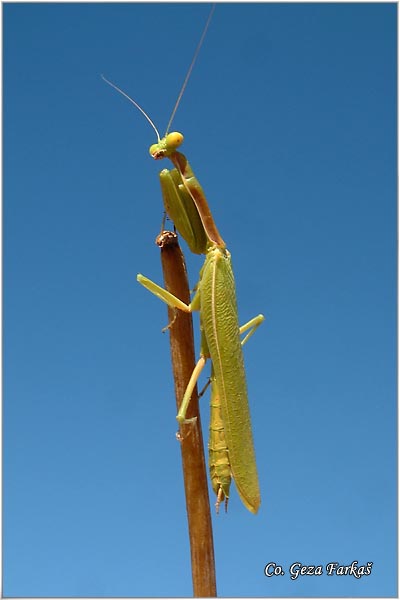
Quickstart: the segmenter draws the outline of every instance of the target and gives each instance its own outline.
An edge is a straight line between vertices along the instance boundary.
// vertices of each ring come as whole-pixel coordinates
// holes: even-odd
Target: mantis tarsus
[[[150,147],[150,153],[155,160],[169,157],[175,168],[170,171],[164,169],[160,174],[160,179],[165,209],[193,253],[205,254],[205,261],[201,271],[195,294],[190,304],[186,304],[141,274],[137,276],[137,281],[170,306],[188,312],[200,310],[201,346],[200,357],[185,392],[177,417],[179,424],[187,423],[186,412],[195,385],[208,357],[212,362],[211,385],[211,415],[209,457],[212,485],[217,497],[217,511],[221,502],[229,497],[229,488],[232,474],[242,501],[249,511],[257,513],[260,503],[260,495],[248,401],[242,345],[265,318],[260,314],[241,328],[239,327],[234,278],[231,263],[230,254],[215,224],[204,193],[185,156],[176,150],[183,143],[183,135],[177,132],[168,133],[161,139],[154,124],[141,107],[118,87],[104,78],[108,83],[132,102],[145,116],[157,133],[158,142]],[[246,337],[241,341],[240,334],[248,330]],[[169,123],[175,114],[176,105]]]

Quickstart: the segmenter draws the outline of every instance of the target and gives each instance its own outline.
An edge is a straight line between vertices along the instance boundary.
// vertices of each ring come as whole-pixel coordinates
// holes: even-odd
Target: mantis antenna
[[[190,77],[195,63],[203,43],[215,9],[215,2],[211,9],[205,26],[203,30],[202,34],[195,51],[190,65],[176,102],[169,121],[167,126],[165,135],[167,135],[170,129],[173,120]]]
[[[160,142],[160,136],[158,131],[156,127],[151,119],[140,105],[130,97],[121,89],[102,75],[101,74],[102,79],[108,84],[130,101],[144,116],[150,124],[154,130],[157,136],[158,142]]]
[[[165,135],[167,135],[186,87],[198,55],[202,45],[209,26],[215,9],[215,2],[211,9],[205,26],[191,62],[173,110],[167,127]],[[160,142],[160,135],[155,125],[149,116],[140,105],[121,89],[101,74],[102,79],[132,103],[143,115],[149,123],[157,135],[158,142]]]

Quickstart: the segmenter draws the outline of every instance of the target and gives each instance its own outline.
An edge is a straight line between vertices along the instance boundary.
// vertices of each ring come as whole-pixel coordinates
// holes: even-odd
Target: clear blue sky
[[[278,4],[219,4],[173,126],[185,134],[184,150],[205,189],[216,220],[233,256],[241,323],[262,311],[267,320],[244,350],[263,504],[257,517],[247,512],[233,490],[228,514],[213,515],[218,591],[223,596],[396,596],[396,480],[396,4]],[[139,101],[163,131],[210,8],[207,4],[4,4],[4,596],[190,596],[192,592],[188,542],[168,340],[160,331],[167,321],[165,307],[135,282],[137,272],[162,280],[158,251],[154,243],[163,212],[156,165],[147,154],[155,135],[138,112],[99,78],[102,72]],[[360,566],[373,561],[372,574],[357,581],[353,576],[264,577],[266,563],[320,565],[335,561],[345,566],[357,560]],[[187,256],[191,284],[195,285],[202,257]],[[203,426],[208,427],[208,399],[203,399]]]

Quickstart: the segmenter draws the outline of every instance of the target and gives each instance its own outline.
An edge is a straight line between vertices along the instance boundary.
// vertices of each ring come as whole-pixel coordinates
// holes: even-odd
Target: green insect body
[[[150,154],[157,160],[168,157],[176,169],[162,171],[160,178],[165,208],[179,232],[194,252],[207,254],[201,271],[196,293],[190,305],[185,304],[143,276],[138,275],[138,281],[169,305],[185,311],[199,310],[202,334],[201,357],[185,393],[177,419],[184,424],[187,407],[195,384],[207,358],[211,359],[213,372],[210,439],[209,448],[209,465],[213,489],[217,496],[217,508],[223,499],[228,497],[231,476],[233,476],[241,500],[249,511],[257,513],[260,503],[260,495],[247,392],[245,372],[237,309],[235,285],[231,264],[230,254],[215,224],[204,193],[185,156],[175,149],[183,140],[182,134],[172,133],[150,148]],[[264,318],[260,314],[255,320],[254,329]]]
[[[257,513],[260,503],[260,495],[249,409],[242,346],[264,319],[261,314],[239,329],[234,280],[229,253],[215,223],[202,188],[195,176],[185,156],[176,150],[183,143],[183,134],[174,131],[161,139],[153,122],[141,107],[120,88],[103,77],[106,82],[130,101],[146,118],[157,134],[158,142],[150,147],[150,153],[155,160],[169,157],[175,168],[170,171],[165,170],[159,175],[166,212],[174,222],[177,229],[194,253],[206,255],[196,293],[189,306],[139,273],[137,277],[138,282],[170,306],[186,311],[200,310],[200,324],[202,335],[200,358],[193,372],[184,395],[177,417],[180,423],[187,422],[186,412],[194,387],[208,357],[212,362],[211,418],[209,452],[212,485],[217,497],[217,510],[222,500],[229,498],[230,480],[233,475],[240,498],[249,511]],[[171,123],[211,19],[212,11],[207,22],[170,120]],[[240,334],[250,328],[244,340],[240,340]]]

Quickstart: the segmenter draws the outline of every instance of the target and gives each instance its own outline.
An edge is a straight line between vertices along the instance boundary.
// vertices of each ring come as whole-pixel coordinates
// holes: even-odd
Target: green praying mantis
[[[241,327],[239,326],[234,277],[231,264],[231,256],[217,228],[203,190],[184,155],[176,150],[183,143],[183,134],[176,132],[167,133],[178,105],[172,113],[165,137],[161,138],[155,125],[141,107],[117,86],[103,77],[105,81],[133,103],[147,119],[155,131],[158,141],[150,147],[150,155],[157,160],[168,158],[175,167],[171,170],[164,169],[160,174],[160,182],[165,210],[193,253],[206,255],[191,303],[187,304],[140,273],[136,280],[169,306],[187,312],[199,311],[201,336],[200,356],[187,386],[177,417],[180,426],[191,421],[185,417],[193,391],[207,360],[211,359],[211,382],[209,461],[211,483],[217,498],[216,503],[217,512],[222,501],[228,502],[232,475],[242,502],[251,513],[257,513],[260,505],[260,494],[247,392],[246,379],[242,347],[265,318],[260,314]],[[188,73],[192,68],[204,35],[204,31]],[[179,97],[179,101],[187,81],[187,76]],[[248,332],[242,341],[241,335]]]
[[[242,346],[263,320],[263,316],[259,315],[243,326],[239,328],[235,286],[230,254],[215,224],[204,193],[185,156],[176,149],[183,141],[182,134],[173,132],[150,147],[150,154],[157,160],[168,157],[176,168],[171,171],[161,171],[160,178],[165,207],[172,219],[177,209],[186,216],[176,227],[189,246],[206,255],[193,299],[189,306],[141,274],[137,276],[139,282],[171,307],[188,312],[199,310],[200,314],[201,342],[200,357],[189,382],[177,418],[180,424],[187,422],[185,415],[195,385],[208,358],[212,361],[211,386],[211,404],[209,462],[212,486],[217,496],[217,510],[223,498],[228,498],[231,474],[243,503],[251,512],[257,513],[260,503],[260,496],[247,392]],[[201,222],[189,218],[194,204]],[[249,331],[242,343],[240,334]]]

